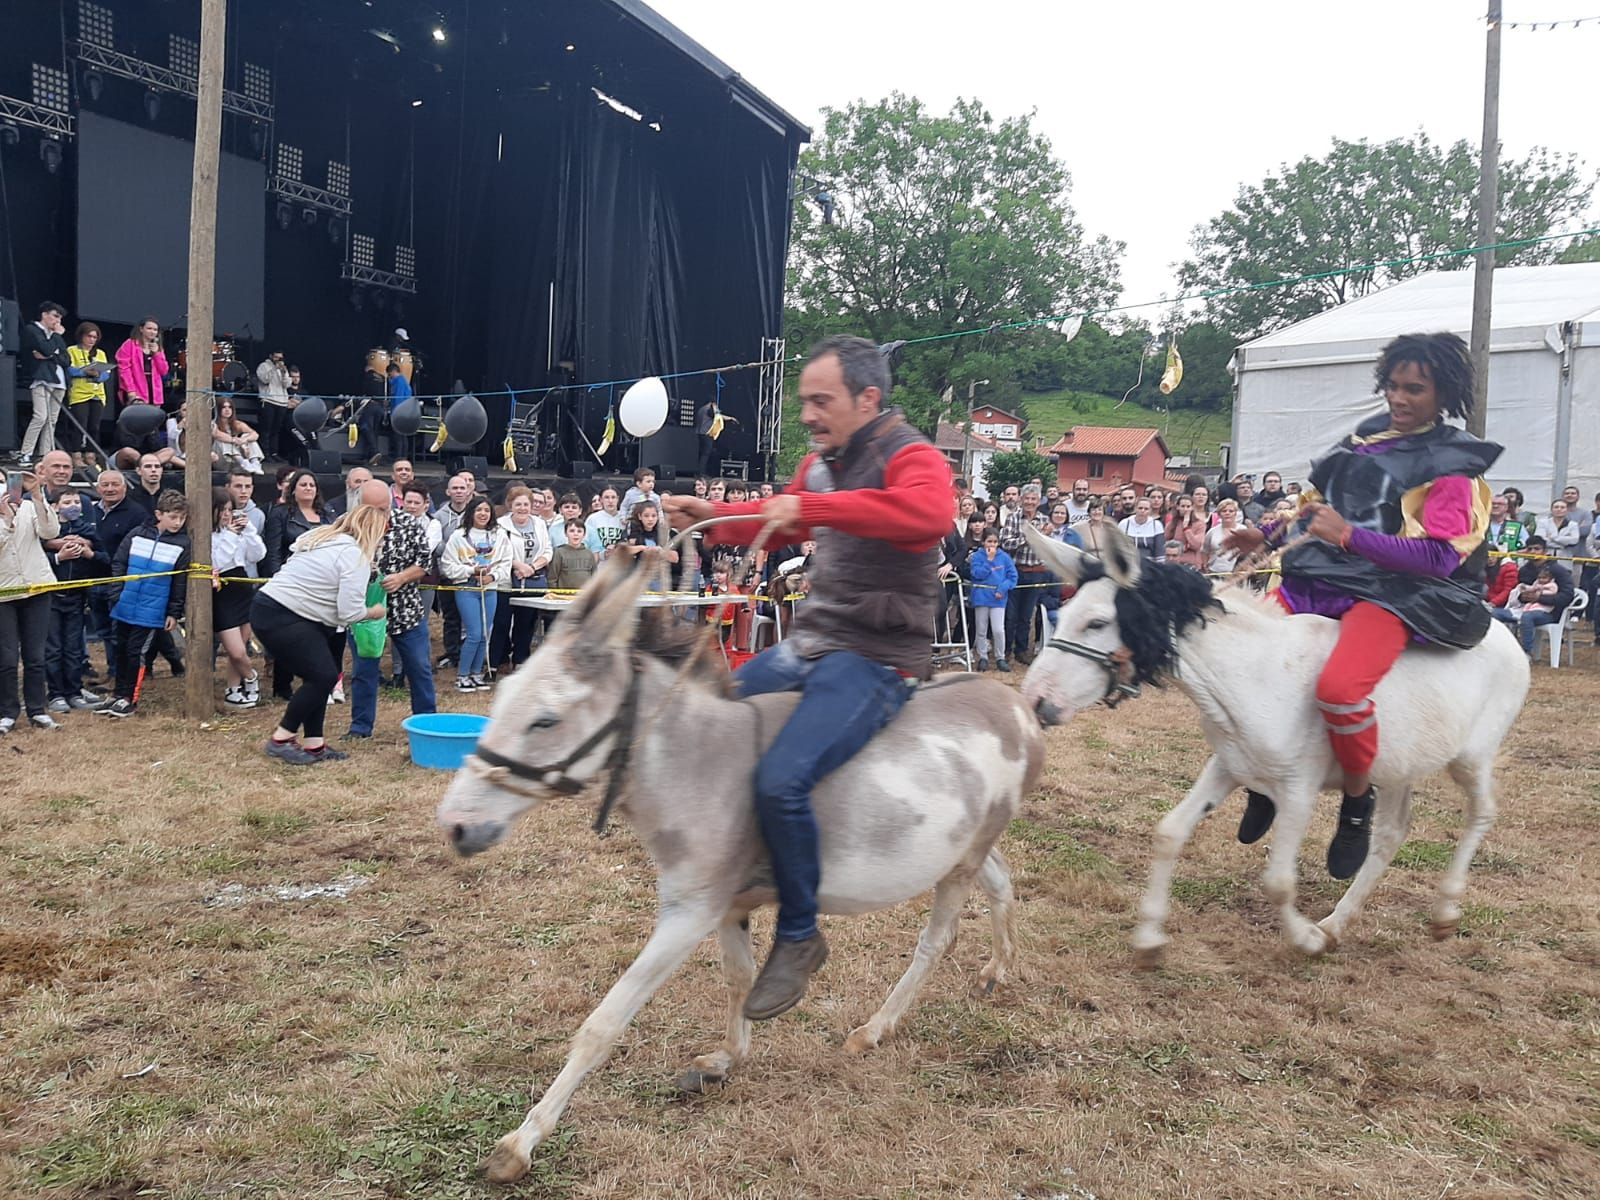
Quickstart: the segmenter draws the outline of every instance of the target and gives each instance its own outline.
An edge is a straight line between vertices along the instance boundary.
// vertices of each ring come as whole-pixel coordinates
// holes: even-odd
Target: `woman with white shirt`
[[[0,601],[0,734],[9,734],[22,714],[18,702],[18,662],[22,664],[22,693],[30,725],[47,731],[61,727],[47,712],[46,644],[51,610],[50,593],[24,594]],[[59,536],[59,517],[44,496],[44,488],[30,471],[22,474],[22,496],[14,506],[11,493],[0,489],[0,589],[14,589],[55,582],[55,576],[41,541]]]
[[[1134,515],[1123,519],[1119,524],[1121,531],[1136,542],[1141,559],[1147,562],[1166,562],[1166,532],[1163,522],[1154,514],[1152,501],[1148,496],[1136,500]]]
[[[1206,561],[1206,570],[1214,574],[1229,574],[1235,569],[1239,558],[1238,551],[1227,547],[1228,536],[1243,527],[1237,500],[1228,498],[1218,502],[1215,513],[1218,523],[1207,532],[1203,545],[1203,551]]]
[[[1556,558],[1569,560],[1577,556],[1581,543],[1581,525],[1579,519],[1568,511],[1568,505],[1564,499],[1557,499],[1552,502],[1550,514],[1538,519],[1535,533],[1546,540],[1549,553]]]
[[[535,514],[532,494],[524,485],[512,485],[503,496],[506,512],[496,522],[507,534],[512,553],[510,573],[499,589],[504,594],[497,597],[489,645],[488,664],[499,670],[508,662],[513,670],[529,657],[534,634],[544,614],[535,609],[513,606],[509,601],[520,589],[542,589],[546,583],[546,569],[553,555],[549,526]]]
[[[250,663],[248,645],[252,632],[249,622],[254,588],[246,581],[265,554],[265,546],[244,508],[235,508],[230,493],[224,489],[213,489],[212,579],[213,583],[213,627],[228,660],[224,703],[231,708],[253,708],[259,701],[259,676]]]
[[[346,636],[339,630],[358,621],[384,616],[384,604],[366,605],[366,595],[374,557],[389,524],[390,507],[359,504],[336,520],[302,535],[279,571],[256,593],[251,612],[251,625],[267,652],[301,682],[265,749],[268,756],[296,766],[349,757],[326,745],[323,730],[327,701],[339,676]]]
[[[470,500],[459,527],[446,542],[440,556],[440,569],[446,580],[461,587],[454,595],[463,630],[456,689],[462,693],[488,689],[493,685],[483,676],[486,659],[486,633],[491,629],[497,606],[497,588],[510,579],[514,554],[509,533],[495,522],[493,508],[488,498],[480,496]]]

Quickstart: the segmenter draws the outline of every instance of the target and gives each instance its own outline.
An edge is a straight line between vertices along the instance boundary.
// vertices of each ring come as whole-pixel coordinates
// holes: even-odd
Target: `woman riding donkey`
[[[1375,795],[1369,776],[1379,748],[1379,728],[1373,693],[1409,643],[1420,641],[1463,649],[1478,645],[1491,627],[1483,601],[1490,491],[1483,477],[1503,448],[1441,422],[1441,415],[1464,419],[1472,408],[1473,371],[1466,346],[1458,336],[1445,333],[1401,336],[1383,347],[1375,374],[1389,411],[1366,420],[1314,464],[1297,519],[1233,532],[1229,545],[1245,552],[1281,544],[1283,583],[1276,597],[1292,613],[1321,614],[1341,621],[1337,643],[1318,679],[1316,700],[1344,781],[1339,826],[1327,854],[1328,871],[1338,880],[1352,877],[1367,857]],[[1277,812],[1273,799],[1251,790],[1237,839],[1250,844],[1265,835]]]

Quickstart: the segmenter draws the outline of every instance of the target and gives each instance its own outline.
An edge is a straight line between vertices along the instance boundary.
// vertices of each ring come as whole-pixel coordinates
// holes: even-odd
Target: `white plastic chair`
[[[1551,668],[1559,668],[1563,639],[1571,628],[1575,628],[1580,617],[1587,608],[1589,595],[1581,589],[1575,591],[1573,599],[1562,613],[1560,619],[1540,628],[1548,637]],[[1574,665],[1573,639],[1566,637],[1567,657],[1568,665]]]

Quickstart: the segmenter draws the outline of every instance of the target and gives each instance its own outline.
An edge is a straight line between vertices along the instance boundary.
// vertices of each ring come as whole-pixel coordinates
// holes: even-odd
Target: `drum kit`
[[[246,389],[251,379],[251,372],[248,366],[238,359],[235,342],[230,338],[222,338],[211,342],[211,373],[212,389],[219,392],[236,392]],[[187,381],[189,377],[189,357],[186,339],[177,351],[177,362],[181,376]]]

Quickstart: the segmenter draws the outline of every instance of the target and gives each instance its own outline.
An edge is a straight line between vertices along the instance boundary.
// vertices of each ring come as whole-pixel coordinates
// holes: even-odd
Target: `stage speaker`
[[[13,300],[0,298],[0,355],[15,355],[19,349],[21,321],[19,304]]]
[[[324,449],[307,449],[307,468],[319,476],[331,475],[337,477],[341,475],[342,461],[339,451]]]
[[[698,461],[699,439],[692,428],[669,426],[643,440],[638,461],[641,466],[649,466],[655,469],[659,478],[676,478],[664,474],[664,468],[671,466],[687,475],[692,473]]]
[[[459,471],[471,471],[475,479],[486,485],[489,479],[489,470],[487,458],[483,456],[471,455],[461,457]]]
[[[675,463],[664,462],[658,465],[656,472],[658,482],[675,482],[679,476]]]
[[[591,481],[595,473],[595,464],[591,462],[574,462],[571,466],[571,479],[575,481]]]
[[[9,452],[17,449],[19,434],[16,393],[15,358],[9,354],[2,354],[0,358],[0,451]]]

